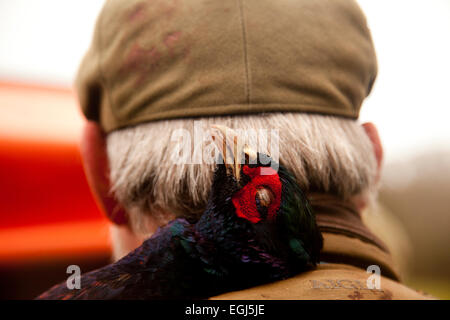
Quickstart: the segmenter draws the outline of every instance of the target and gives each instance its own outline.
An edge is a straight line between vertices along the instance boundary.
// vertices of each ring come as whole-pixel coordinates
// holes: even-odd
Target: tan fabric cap
[[[81,106],[88,119],[100,122],[106,132],[142,122],[174,118],[270,112],[309,112],[357,118],[363,100],[369,93],[377,74],[377,63],[371,36],[364,16],[356,2],[348,0],[113,0],[107,0],[97,22],[93,42],[80,67],[76,83]]]

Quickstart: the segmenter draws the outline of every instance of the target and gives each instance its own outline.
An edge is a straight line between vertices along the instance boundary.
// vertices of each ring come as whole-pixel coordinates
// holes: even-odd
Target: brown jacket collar
[[[320,194],[310,194],[308,197],[316,215],[317,223],[324,237],[324,245],[321,255],[321,261],[331,263],[338,263],[347,264],[366,269],[371,265],[378,265],[381,269],[383,275],[395,280],[400,280],[398,272],[395,267],[388,249],[384,243],[377,237],[365,226],[357,209],[348,202],[343,201],[330,195]]]

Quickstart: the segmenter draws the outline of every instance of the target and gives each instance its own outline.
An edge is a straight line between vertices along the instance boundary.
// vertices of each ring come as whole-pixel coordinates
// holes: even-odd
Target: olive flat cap
[[[306,112],[340,116],[357,119],[363,99],[369,94],[377,74],[376,55],[365,17],[356,2],[349,0],[107,0],[98,18],[91,46],[81,63],[76,80],[76,87],[81,108],[88,119],[99,122],[106,132],[143,122],[177,118],[244,114],[267,112]]]

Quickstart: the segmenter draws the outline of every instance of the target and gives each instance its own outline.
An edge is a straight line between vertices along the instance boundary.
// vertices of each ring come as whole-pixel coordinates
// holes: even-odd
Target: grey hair
[[[177,217],[197,218],[204,209],[212,182],[213,164],[174,164],[173,159],[174,143],[172,133],[178,129],[185,129],[192,133],[195,121],[200,121],[203,127],[207,128],[214,124],[224,125],[230,128],[247,130],[252,129],[278,130],[280,163],[292,172],[305,192],[316,192],[331,193],[343,199],[373,191],[376,178],[377,165],[371,142],[364,130],[356,120],[320,115],[296,113],[269,113],[238,116],[210,117],[195,119],[180,119],[151,122],[115,131],[107,135],[107,147],[113,193],[129,212],[133,228],[142,233],[149,233],[145,226],[145,218],[157,219],[162,224],[168,221],[169,213]]]

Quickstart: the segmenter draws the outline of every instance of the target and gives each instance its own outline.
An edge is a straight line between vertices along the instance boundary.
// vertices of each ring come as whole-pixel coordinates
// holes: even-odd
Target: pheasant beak
[[[223,157],[226,168],[231,171],[235,178],[238,183],[240,181],[241,163],[243,158],[242,155],[244,155],[246,160],[251,160],[255,161],[257,158],[257,153],[246,144],[242,144],[236,132],[232,129],[222,125],[212,125],[211,128],[215,129],[219,133],[218,137],[213,135],[213,140],[221,153]]]

